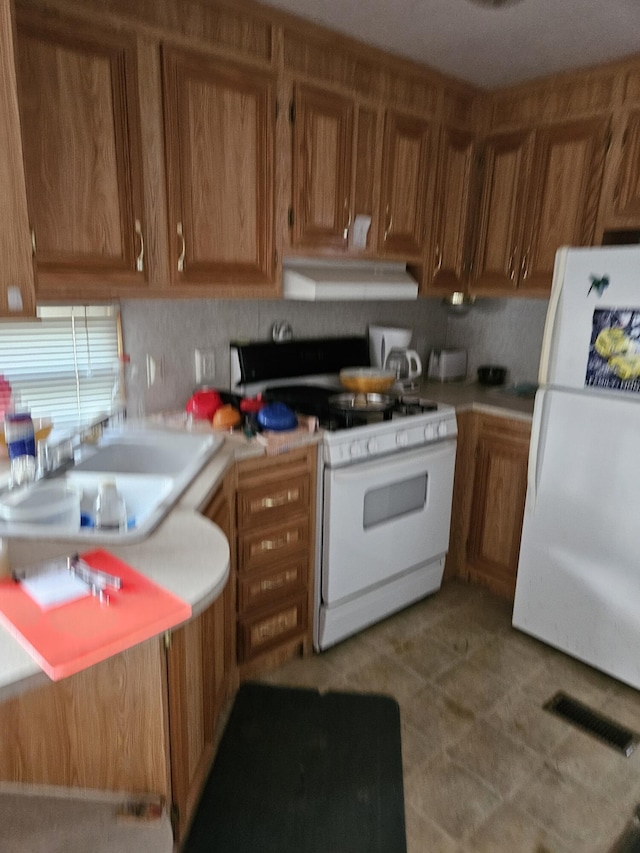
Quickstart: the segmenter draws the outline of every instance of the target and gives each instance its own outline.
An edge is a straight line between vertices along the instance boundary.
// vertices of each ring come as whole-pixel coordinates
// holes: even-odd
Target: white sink
[[[138,428],[126,429],[119,431],[107,431],[98,446],[86,449],[81,460],[64,475],[67,483],[78,489],[81,495],[80,508],[85,524],[69,525],[0,522],[0,536],[58,539],[78,538],[88,543],[131,543],[144,540],[166,516],[189,485],[219,448],[224,440],[222,435],[186,433]],[[103,532],[92,527],[94,502],[101,482],[112,479],[125,502],[129,523],[128,530],[121,532]],[[37,483],[31,488],[36,489],[41,485]]]
[[[131,429],[119,431],[106,431],[98,447],[85,449],[83,457],[74,467],[75,471],[144,474],[170,476],[178,478],[194,476],[219,447],[223,440],[222,436],[213,434],[183,433],[157,430]]]

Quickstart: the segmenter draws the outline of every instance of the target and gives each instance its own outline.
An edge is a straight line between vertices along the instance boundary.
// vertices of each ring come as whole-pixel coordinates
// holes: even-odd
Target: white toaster
[[[464,349],[458,349],[450,348],[448,349],[435,349],[431,351],[428,366],[428,378],[444,382],[466,379],[467,367],[467,351]]]

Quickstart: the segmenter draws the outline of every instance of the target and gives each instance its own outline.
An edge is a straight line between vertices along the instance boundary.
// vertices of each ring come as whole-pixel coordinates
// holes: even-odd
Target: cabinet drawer
[[[290,518],[293,514],[300,513],[308,514],[309,510],[310,490],[310,477],[306,474],[284,480],[267,483],[253,488],[239,491],[237,501],[237,525],[240,530],[275,524]]]
[[[303,592],[306,588],[308,572],[308,562],[305,556],[286,565],[279,565],[268,570],[238,578],[238,609],[240,616],[249,610],[275,603],[294,594]]]
[[[240,535],[238,539],[238,570],[240,574],[272,565],[276,561],[280,564],[291,556],[309,547],[309,525],[308,518],[304,517],[279,526]]]
[[[240,663],[246,662],[259,655],[304,632],[307,625],[307,595],[303,593],[269,610],[251,618],[247,617],[240,619],[238,626],[238,658]]]

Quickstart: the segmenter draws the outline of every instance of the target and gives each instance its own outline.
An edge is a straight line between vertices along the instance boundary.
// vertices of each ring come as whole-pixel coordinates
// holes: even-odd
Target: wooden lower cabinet
[[[523,420],[469,412],[458,415],[458,453],[456,465],[450,548],[447,560],[447,576],[458,576],[486,586],[499,595],[511,600],[514,596],[526,492],[530,423]]]
[[[170,805],[176,841],[184,839],[212,762],[228,704],[240,678],[254,677],[297,653],[311,650],[316,466],[316,446],[309,446],[275,458],[263,457],[243,461],[231,469],[204,512],[228,536],[232,572],[223,592],[208,608],[177,629],[147,641],[64,680],[46,684],[0,703],[0,781],[113,791],[161,797]]]
[[[170,805],[176,840],[184,837],[214,756],[219,715],[235,684],[235,589],[231,578],[223,592],[208,608],[181,627],[161,637],[148,640],[60,682],[47,684],[0,703],[0,781],[115,791],[162,797]],[[231,486],[226,481],[204,512],[229,536],[231,529]]]
[[[172,800],[172,819],[176,838],[182,838],[192,818],[215,754],[218,719],[226,701],[235,684],[235,650],[233,626],[235,618],[235,593],[232,573],[223,593],[200,615],[172,633],[167,651],[168,711]],[[231,487],[228,479],[213,497],[204,514],[218,525],[231,542],[232,536],[232,523],[230,503]]]
[[[313,597],[314,532],[316,477],[316,447],[311,445],[276,457],[262,457],[241,462],[237,467],[237,657],[240,679],[251,677],[281,662],[298,651],[310,652]]]

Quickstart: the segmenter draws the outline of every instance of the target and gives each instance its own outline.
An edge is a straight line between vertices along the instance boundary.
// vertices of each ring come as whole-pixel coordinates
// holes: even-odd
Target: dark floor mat
[[[406,853],[399,707],[392,698],[367,694],[327,693],[250,683],[241,685],[185,846],[184,853]]]

